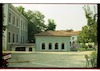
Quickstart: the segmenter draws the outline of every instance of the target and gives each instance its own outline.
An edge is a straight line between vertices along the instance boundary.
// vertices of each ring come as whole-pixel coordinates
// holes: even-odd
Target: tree
[[[80,33],[78,37],[78,41],[82,43],[91,42],[95,42],[93,43],[97,44],[97,13],[95,11],[95,6],[94,8],[94,12],[91,10],[89,6],[84,6],[83,8],[85,12],[85,15],[87,19],[87,25],[83,27],[81,32]]]
[[[25,11],[25,8],[21,6],[17,7],[16,7],[19,12],[24,15]]]
[[[54,31],[56,27],[56,25],[53,19],[48,19],[48,23],[46,31],[49,30],[53,30]]]
[[[79,43],[84,43],[84,44],[90,41],[89,39],[89,35],[88,26],[84,26],[83,28],[82,26],[82,31],[79,33],[78,40]]]
[[[87,24],[89,28],[88,32],[89,31],[88,35],[89,33],[89,39],[92,41],[90,42],[95,42],[93,43],[97,44],[97,15],[95,5],[94,7],[94,11],[91,10],[89,6],[84,6],[83,8],[85,12],[85,15],[87,19]]]
[[[30,10],[29,9],[27,13],[26,11],[27,18],[29,22],[28,27],[28,36],[29,42],[33,42],[31,41],[35,42],[35,39],[34,34],[39,33],[43,31],[45,31],[46,25],[43,23],[45,22],[44,19],[45,16],[40,12],[38,11],[34,11],[34,12]]]
[[[34,11],[28,10],[26,13],[25,10],[22,6],[18,6],[20,7],[16,7],[19,12],[21,13],[27,18],[28,22],[28,41],[31,42],[35,42],[35,39],[34,34],[39,33],[43,31],[45,31],[46,27],[47,26],[43,23],[46,22],[44,20],[45,16],[39,11]]]

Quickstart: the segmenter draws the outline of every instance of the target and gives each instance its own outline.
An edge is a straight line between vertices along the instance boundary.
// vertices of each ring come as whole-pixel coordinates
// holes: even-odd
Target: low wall
[[[25,43],[23,44],[8,44],[8,48],[12,51],[16,51],[17,48],[23,48],[24,46],[25,50],[26,51],[30,51],[34,52],[35,50],[35,44],[33,43]],[[18,51],[18,50],[17,49],[17,51]]]

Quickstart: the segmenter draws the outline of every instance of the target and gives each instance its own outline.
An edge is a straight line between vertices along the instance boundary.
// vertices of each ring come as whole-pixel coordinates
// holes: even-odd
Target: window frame
[[[63,42],[61,45],[61,49],[65,49],[65,44]]]
[[[49,49],[52,49],[52,43],[49,43],[48,45]]]
[[[55,49],[58,49],[58,43],[55,43]]]
[[[45,50],[45,43],[42,43],[42,47],[41,45],[42,50]]]

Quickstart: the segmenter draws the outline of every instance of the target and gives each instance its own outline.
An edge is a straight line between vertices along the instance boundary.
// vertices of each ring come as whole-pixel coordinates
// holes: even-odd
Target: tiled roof
[[[66,31],[46,31],[42,32],[34,35],[37,36],[69,36],[78,35],[79,33],[79,31],[68,32]]]

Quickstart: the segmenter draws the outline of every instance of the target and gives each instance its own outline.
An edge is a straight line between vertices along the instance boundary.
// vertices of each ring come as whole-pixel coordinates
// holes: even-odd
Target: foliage
[[[97,43],[97,14],[96,13],[92,11],[91,10],[89,6],[84,6],[83,8],[85,12],[85,15],[87,19],[87,25],[83,27],[82,26],[82,31],[80,33],[78,37],[78,42],[80,43],[81,41],[81,43],[94,42],[96,45]],[[94,10],[95,12],[95,7],[94,6]]]
[[[56,27],[56,25],[53,19],[48,19],[48,23],[46,31],[49,30],[53,30],[54,31]]]
[[[97,65],[97,52],[95,51],[90,54],[91,59],[91,63],[92,67],[96,67]]]
[[[25,10],[22,6],[18,6],[20,7],[16,7],[19,12],[21,13],[27,18],[28,22],[28,41],[31,42],[35,42],[35,39],[34,34],[44,31],[45,31],[46,27],[47,26],[43,23],[46,22],[44,20],[45,16],[39,11],[34,11],[28,10],[26,13]]]
[[[84,48],[77,48],[77,51],[86,51],[86,49]]]
[[[48,19],[48,23],[47,27],[44,23],[45,21],[44,20],[45,16],[39,11],[33,11],[29,10],[26,12],[25,13],[25,8],[21,6],[17,7],[16,7],[19,12],[21,13],[27,18],[28,22],[28,41],[31,42],[35,42],[35,38],[34,34],[39,33],[46,30],[55,30],[56,26],[54,20],[52,19]]]
[[[79,33],[78,40],[79,43],[85,43],[89,42],[89,37],[88,32],[89,34],[88,30],[88,26],[84,26],[83,28],[82,26],[82,31]]]
[[[35,42],[35,39],[34,34],[39,33],[45,30],[46,26],[44,23],[44,15],[40,12],[38,11],[32,12],[30,9],[26,14],[29,22],[28,27],[28,36],[29,42]]]
[[[70,48],[71,51],[77,51],[77,48]]]
[[[89,48],[91,47],[88,47],[92,45],[87,46],[89,45],[81,44],[79,48],[77,48],[77,51],[89,51],[96,50],[93,48]]]
[[[79,47],[87,49],[89,47],[87,45],[83,44]]]
[[[93,51],[95,49],[91,48],[86,48],[88,49],[82,48],[77,48],[77,51]]]
[[[90,48],[92,48],[94,47],[90,44],[88,44],[89,49]]]
[[[89,66],[90,65],[93,67],[97,67],[97,52],[95,51],[91,53],[89,57],[87,54],[88,58],[85,59],[89,61],[86,62],[91,63],[87,65]]]

